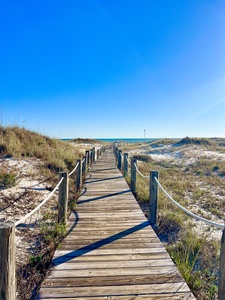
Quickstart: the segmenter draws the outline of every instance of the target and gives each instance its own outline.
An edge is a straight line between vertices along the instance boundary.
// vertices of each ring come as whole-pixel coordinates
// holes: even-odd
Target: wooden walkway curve
[[[170,258],[164,247],[149,224],[120,172],[115,165],[115,160],[111,150],[107,150],[101,158],[97,160],[88,174],[85,184],[85,192],[78,200],[76,209],[69,219],[70,232],[56,252],[53,261],[54,266],[52,272],[43,283],[37,299],[48,299],[55,300],[62,299],[73,300],[90,299],[94,300],[109,299],[127,300],[142,299],[195,299],[184,280]]]

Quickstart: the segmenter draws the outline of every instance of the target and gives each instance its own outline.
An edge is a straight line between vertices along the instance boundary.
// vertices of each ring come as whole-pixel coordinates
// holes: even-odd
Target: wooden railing
[[[16,300],[16,279],[15,275],[16,269],[16,248],[15,223],[11,221],[4,222],[0,222],[0,300]],[[59,172],[59,182],[61,181],[58,188],[58,223],[67,224],[67,214],[69,182],[69,177],[75,172],[75,181],[76,193],[78,196],[82,186],[85,179],[88,168],[92,166],[95,162],[96,158],[96,149],[92,148],[91,150],[87,150],[82,160],[78,158],[76,166],[71,173],[65,172]],[[106,147],[101,147],[103,148],[97,149],[97,159],[106,151]],[[21,223],[17,221],[16,223]]]

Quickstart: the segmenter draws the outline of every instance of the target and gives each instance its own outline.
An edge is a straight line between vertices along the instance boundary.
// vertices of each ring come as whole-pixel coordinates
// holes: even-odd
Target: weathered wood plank
[[[103,286],[131,285],[152,284],[168,283],[179,282],[181,279],[181,275],[173,274],[158,274],[157,279],[151,275],[137,275],[134,277],[133,275],[119,276],[109,276],[91,277],[93,276],[87,277],[81,277],[63,278],[55,278],[47,279],[43,286],[47,287],[49,286],[53,287],[62,286],[66,284],[68,286],[78,287],[93,286]]]
[[[192,300],[196,299],[192,296],[194,295],[187,295],[187,293],[182,293],[179,292],[175,293],[170,293],[159,295],[132,295],[122,296],[118,295],[114,296],[101,296],[93,297],[95,296],[87,297],[83,298],[83,297],[55,298],[47,298],[45,297],[37,298],[37,300],[40,299],[47,300],[45,299],[58,300],[60,299],[75,300],[116,300],[114,299],[123,300],[141,300],[145,299],[152,300],[171,300],[169,299],[178,300]]]
[[[181,299],[195,299],[160,241],[146,219],[138,204],[121,174],[115,166],[115,161],[111,152],[108,152],[93,164],[87,175],[84,193],[78,200],[75,211],[70,215],[68,225],[69,234],[56,251],[52,262],[53,268],[50,274],[43,284],[37,299],[49,299],[54,300],[62,299],[73,300],[96,299],[100,300],[107,299],[133,300],[138,299],[176,300]]]
[[[70,242],[68,243],[75,242],[79,244],[77,245],[81,245],[82,243],[86,245],[92,244],[98,242],[102,242],[103,244],[105,240],[108,242],[115,242],[114,237],[112,236],[107,237],[103,239],[96,238],[89,239],[86,237],[84,238],[72,235],[68,235],[64,240],[64,242]],[[122,243],[146,243],[154,243],[161,244],[157,238],[148,236],[142,237],[136,236],[138,237],[133,237],[133,235],[130,236],[120,237],[118,241],[117,240],[117,244]]]
[[[171,283],[166,283],[157,284],[137,285],[109,286],[91,287],[93,286],[83,287],[69,287],[65,286],[55,287],[43,287],[40,293],[41,296],[42,292],[45,296],[67,298],[76,295],[80,297],[88,297],[93,296],[97,297],[104,296],[112,296],[123,295],[127,293],[129,295],[146,295],[147,293],[151,295],[159,295],[163,296],[163,294],[174,293],[181,293],[185,292],[190,293],[187,285],[181,282],[175,283]]]
[[[174,266],[174,265],[171,259],[157,260],[149,260],[145,259],[147,260],[132,260],[132,263],[129,261],[117,260],[108,262],[102,262],[101,260],[101,264],[98,262],[90,262],[80,261],[82,262],[72,261],[62,264],[57,264],[54,268],[54,270],[69,270],[90,269],[98,269],[119,268],[130,268],[132,264],[132,269],[134,267],[159,267]]]
[[[112,242],[108,243],[102,242],[97,242],[89,245],[85,244],[81,244],[74,246],[74,243],[72,242],[65,241],[61,247],[61,249],[70,250],[82,250],[82,248],[83,248],[90,251],[100,248],[104,250],[105,249],[113,249],[116,255],[116,251],[120,249],[135,248],[137,247],[137,245],[136,243],[132,243],[126,242],[122,243],[119,241]],[[138,249],[143,248],[151,247],[152,248],[163,248],[163,246],[159,243],[141,243],[138,247]]]
[[[116,251],[113,249],[94,249],[96,250],[88,249],[81,249],[72,251],[68,250],[57,250],[54,257],[63,256],[65,255],[68,259],[71,257],[84,256],[91,253],[92,256],[99,255],[110,255],[121,254],[119,255],[126,254],[148,254],[163,253],[167,253],[164,247],[156,248],[148,248],[150,247],[144,248],[138,248],[138,246],[135,247],[137,248],[117,249]]]
[[[60,253],[58,257],[57,256],[57,251],[53,262],[53,264],[60,264],[64,262],[80,262],[78,261],[84,262],[82,261],[88,262],[92,261],[97,262],[97,261],[102,263],[103,262],[120,261],[124,261],[149,260],[159,260],[163,262],[164,260],[169,258],[170,260],[168,253],[166,252],[147,253],[133,254],[112,254],[98,255],[86,254],[84,258],[84,256],[74,256],[67,254],[66,256],[65,251],[62,252],[65,254]]]
[[[99,276],[111,276],[123,276],[134,275],[132,276],[139,275],[151,275],[157,280],[158,275],[161,274],[177,274],[177,270],[175,266],[171,267],[153,267],[149,268],[143,267],[141,268],[137,267],[133,267],[131,263],[132,267],[128,268],[120,268],[98,269],[80,269],[79,272],[79,277],[85,277],[90,276],[94,277]],[[49,276],[49,278],[72,278],[78,276],[78,274],[77,269],[73,270],[69,269],[63,270],[58,270],[53,269],[52,273]]]

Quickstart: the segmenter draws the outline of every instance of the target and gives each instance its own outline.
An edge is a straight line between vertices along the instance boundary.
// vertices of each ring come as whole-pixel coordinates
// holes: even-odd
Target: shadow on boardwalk
[[[85,200],[81,200],[77,202],[77,205],[90,202],[99,200],[108,198],[119,195],[125,194],[130,192],[130,190],[125,190],[125,191],[114,193],[101,196],[93,198],[92,198]],[[81,195],[85,195],[85,191],[84,193]]]
[[[71,261],[70,260],[88,253],[101,247],[108,244],[125,237],[141,229],[145,228],[149,226],[149,222],[145,221],[137,225],[125,230],[113,235],[86,246],[78,249],[67,254],[54,259],[52,261],[53,266],[56,266],[65,262]],[[77,223],[79,218],[75,220],[75,222],[70,231],[72,231],[74,227],[75,227]],[[78,217],[76,213],[76,218]]]

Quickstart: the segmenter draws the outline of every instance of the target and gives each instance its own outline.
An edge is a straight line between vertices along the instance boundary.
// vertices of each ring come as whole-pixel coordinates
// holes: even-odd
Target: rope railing
[[[61,178],[61,179],[53,190],[40,204],[25,216],[16,222],[15,221],[15,226],[17,226],[22,223],[28,218],[32,215],[39,209],[48,201],[58,188],[64,179],[65,178]]]
[[[95,161],[95,146],[91,150],[86,150],[86,164],[83,159],[83,169],[81,166],[81,159],[77,159],[76,165],[70,173],[66,172],[59,172],[59,181],[51,193],[36,207],[26,215],[16,222],[12,221],[0,222],[0,241],[0,252],[3,257],[0,262],[0,267],[1,271],[0,278],[0,282],[4,282],[3,286],[0,283],[1,293],[4,295],[9,295],[10,300],[16,300],[16,282],[15,278],[16,260],[16,252],[14,251],[16,243],[15,227],[26,221],[28,230],[35,235],[34,242],[37,234],[40,234],[40,225],[38,221],[43,218],[41,212],[42,212],[41,208],[52,196],[58,188],[58,202],[57,206],[58,210],[58,216],[57,220],[58,224],[67,224],[67,215],[69,188],[69,178],[76,170],[76,175],[74,181],[76,193],[76,198],[80,193],[81,188],[88,169]],[[48,219],[52,220],[52,215],[48,217],[46,216],[45,221]],[[106,151],[105,147],[101,148],[102,153]],[[45,223],[48,227],[49,222]],[[35,222],[31,221],[35,218]],[[3,278],[8,278],[4,281]],[[54,212],[54,219],[56,215]],[[19,231],[21,228],[17,228]]]
[[[154,179],[159,187],[166,196],[178,207],[187,214],[196,219],[207,223],[220,228],[225,229],[225,225],[223,224],[217,223],[215,222],[199,216],[191,212],[182,206],[171,197],[168,193],[162,186],[158,180],[154,175],[152,179]],[[149,175],[147,176],[142,174],[140,170],[139,170],[136,162],[134,162],[134,166],[136,171],[141,177],[145,179],[150,178],[150,182],[151,180],[151,179]],[[136,182],[136,175],[135,177],[133,186],[134,187],[130,189],[134,192],[136,192],[135,188]],[[126,158],[128,165],[129,163],[127,156],[125,156],[125,160]],[[120,155],[122,156],[122,154],[120,151]],[[131,180],[132,182],[132,177]]]
[[[124,153],[124,157],[123,166],[121,166],[121,161],[118,167],[120,170],[124,168],[125,171],[123,176],[127,176],[128,172],[127,166],[131,165],[130,172],[130,188],[135,197],[137,193],[136,188],[136,181],[137,183],[136,175],[137,172],[141,177],[145,178],[149,178],[149,210],[148,219],[149,223],[153,228],[157,229],[158,227],[157,223],[158,197],[158,189],[160,188],[165,195],[171,200],[171,202],[179,208],[188,215],[196,219],[217,227],[221,228],[223,230],[220,247],[220,265],[218,275],[219,273],[218,288],[218,300],[224,300],[225,290],[225,224],[221,224],[207,219],[199,216],[191,212],[182,206],[174,200],[162,186],[158,180],[158,171],[151,170],[149,176],[143,175],[138,168],[137,163],[136,164],[137,159],[134,157],[131,158],[131,163],[129,164],[128,157],[128,153]],[[120,161],[120,155],[118,155],[118,148],[114,146],[114,153],[117,160]]]
[[[79,162],[77,162],[76,166],[74,168],[69,174],[70,177],[76,170],[79,164]]]
[[[223,229],[225,229],[225,226],[222,224],[217,223],[209,220],[205,218],[199,216],[191,212],[182,206],[171,197],[168,193],[162,186],[156,177],[154,177],[154,178],[157,183],[159,187],[168,198],[178,207],[187,214],[198,220],[200,220],[215,226],[219,227]]]
[[[149,180],[149,175],[147,176],[142,174],[138,168],[137,164],[135,162],[134,165],[136,169],[136,170],[141,177],[144,178],[148,178]]]
[[[126,159],[129,166],[132,164],[130,163],[127,156],[125,156]]]

